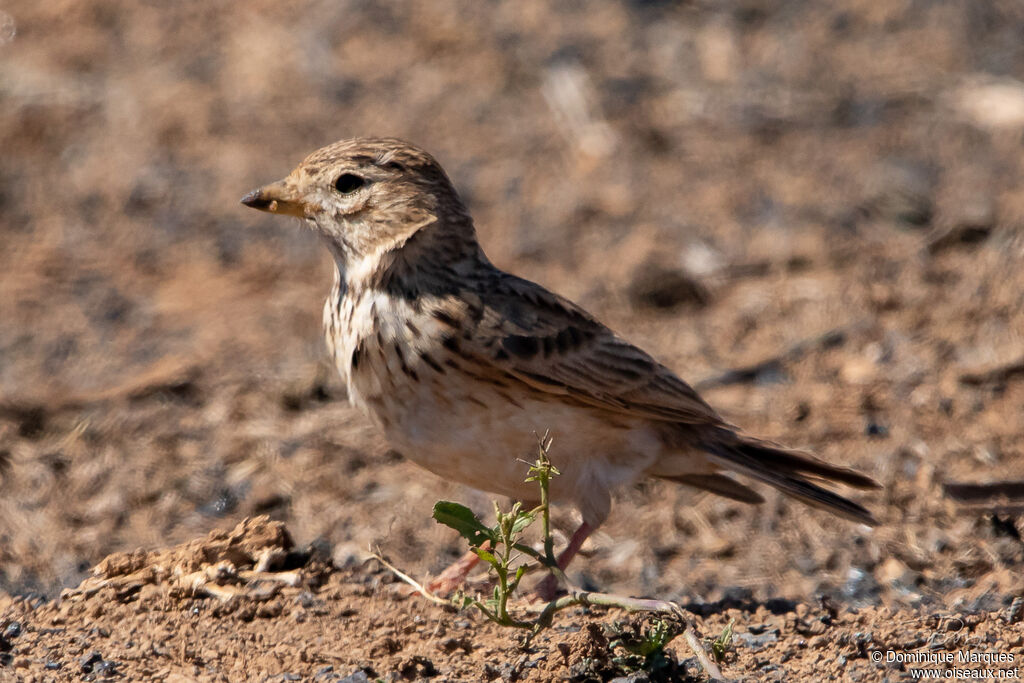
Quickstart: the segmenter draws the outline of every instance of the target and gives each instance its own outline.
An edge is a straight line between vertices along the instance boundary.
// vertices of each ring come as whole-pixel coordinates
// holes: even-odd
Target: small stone
[[[79,666],[82,673],[92,673],[96,664],[104,660],[101,653],[97,651],[94,651],[89,654],[82,657],[80,660]]]
[[[759,651],[768,645],[777,641],[779,634],[778,630],[773,630],[756,635],[746,632],[739,632],[734,634],[734,640],[745,645],[755,652]]]
[[[1024,129],[1024,83],[1012,78],[1001,78],[985,77],[970,79],[951,93],[950,100],[952,105],[965,120],[980,128],[994,131],[1007,130],[1011,131]]]
[[[892,585],[913,586],[917,577],[917,573],[910,569],[907,565],[897,558],[893,557],[889,557],[878,566],[875,571],[875,576],[879,583],[886,585]]]
[[[636,307],[670,310],[686,305],[694,307],[703,307],[709,302],[710,296],[703,284],[682,270],[649,263],[637,267],[633,274],[628,290],[629,299]]]
[[[260,618],[277,618],[282,612],[282,605],[276,602],[261,605],[256,611],[256,616]]]
[[[338,683],[369,683],[369,679],[365,671],[359,670],[340,680]]]
[[[827,629],[826,625],[821,620],[813,620],[806,626],[805,633],[809,635],[819,636],[824,633]],[[813,642],[815,639],[812,639],[812,644]]]
[[[887,426],[872,418],[871,418],[866,421],[865,430],[866,435],[873,438],[884,438],[888,436],[889,431]]]
[[[649,683],[650,679],[645,673],[637,672],[627,676],[611,679],[610,683]]]
[[[937,181],[937,171],[932,165],[915,159],[889,158],[878,164],[869,177],[867,192],[868,198],[865,208],[868,214],[904,227],[919,228],[930,224],[934,213],[934,194]]]
[[[94,664],[93,671],[103,677],[110,677],[116,675],[118,663],[110,660],[102,660]]]
[[[1013,599],[1011,604],[1004,614],[1004,619],[1007,624],[1013,624],[1024,619],[1024,598],[1018,597]]]
[[[874,380],[876,375],[877,367],[875,362],[868,358],[859,356],[855,356],[844,363],[841,370],[841,376],[847,383],[860,385],[867,384]]]

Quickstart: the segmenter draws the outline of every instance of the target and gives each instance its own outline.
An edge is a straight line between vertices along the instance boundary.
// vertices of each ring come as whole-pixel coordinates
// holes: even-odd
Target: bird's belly
[[[462,387],[453,377],[451,381],[431,386],[428,382],[406,383],[403,390],[367,404],[369,416],[381,427],[390,442],[409,459],[445,478],[477,488],[523,500],[536,500],[539,494],[535,483],[525,483],[529,466],[537,457],[539,438],[547,432],[554,439],[548,456],[562,474],[552,482],[552,497],[580,501],[591,490],[602,493],[619,484],[635,480],[659,457],[662,447],[657,435],[647,426],[604,417],[597,411],[555,400],[517,397],[510,401],[507,393],[485,386]]]

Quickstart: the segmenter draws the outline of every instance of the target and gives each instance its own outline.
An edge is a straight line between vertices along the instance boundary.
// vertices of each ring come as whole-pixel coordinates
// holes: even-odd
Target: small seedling
[[[624,649],[625,653],[613,658],[613,662],[627,672],[643,671],[649,674],[656,674],[670,668],[674,663],[666,656],[665,648],[673,639],[685,630],[687,624],[672,620],[657,619],[649,626],[640,631],[617,622],[610,629],[612,638],[609,643],[611,649]]]
[[[488,528],[467,506],[448,501],[435,503],[433,514],[434,520],[455,530],[469,542],[471,550],[491,567],[497,579],[492,596],[485,600],[459,593],[453,601],[460,608],[475,607],[496,624],[539,631],[538,622],[514,619],[508,612],[508,602],[527,573],[538,566],[557,569],[550,530],[549,487],[551,477],[560,474],[547,457],[552,439],[546,435],[539,439],[537,460],[530,466],[526,482],[537,482],[541,495],[541,504],[532,510],[524,510],[520,502],[514,503],[508,512],[503,512],[495,501],[494,506],[496,524]],[[523,533],[539,516],[543,520],[544,554],[520,542]],[[525,557],[538,561],[534,566],[520,561]]]
[[[719,636],[711,644],[711,650],[716,662],[721,663],[724,659],[726,653],[730,647],[733,635],[733,630],[735,619],[730,619],[730,621]]]

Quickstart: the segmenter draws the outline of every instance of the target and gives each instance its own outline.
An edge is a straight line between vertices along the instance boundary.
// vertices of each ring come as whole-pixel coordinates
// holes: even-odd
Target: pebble
[[[101,653],[97,651],[94,651],[89,654],[82,657],[79,662],[79,668],[84,673],[92,673],[95,665],[103,661],[103,657]]]
[[[369,683],[369,679],[365,671],[359,670],[340,680],[338,683]]]
[[[740,632],[734,633],[733,640],[744,644],[755,652],[760,650],[768,645],[778,641],[778,630],[773,630],[756,635],[746,632]]]
[[[651,680],[647,675],[641,672],[638,672],[630,675],[611,679],[610,683],[647,683]]]
[[[708,303],[710,296],[703,284],[682,270],[649,264],[643,264],[635,269],[628,291],[629,300],[636,306],[642,308],[669,310],[675,309],[685,304],[694,307],[702,307]]]
[[[895,557],[889,557],[878,566],[875,570],[875,576],[879,583],[890,585],[898,584],[905,586],[913,586],[918,575],[899,559]]]

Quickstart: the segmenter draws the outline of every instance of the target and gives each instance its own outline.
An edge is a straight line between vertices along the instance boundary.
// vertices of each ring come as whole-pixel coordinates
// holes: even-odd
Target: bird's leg
[[[480,561],[480,557],[472,550],[466,552],[463,556],[447,567],[436,577],[429,580],[424,586],[427,591],[436,595],[447,596],[463,585],[468,575]],[[480,547],[485,550],[490,550],[490,543],[488,540]]]
[[[573,534],[566,547],[559,555],[557,559],[558,570],[564,571],[579,551],[582,545],[595,529],[584,521]],[[555,598],[558,587],[558,577],[552,572],[540,582],[534,592],[535,596],[542,600],[549,601]]]
[[[586,522],[583,522],[574,533],[569,542],[565,550],[558,556],[557,561],[559,569],[564,570],[579,551],[582,545],[593,532],[594,528]]]
[[[468,575],[481,560],[474,551],[468,551],[460,558],[443,570],[442,573],[426,582],[423,587],[432,595],[447,596],[463,585]],[[559,554],[556,560],[558,569],[563,572],[578,553],[583,544],[596,529],[584,521],[575,531],[564,550]],[[551,572],[537,586],[533,593],[537,599],[548,601],[553,600],[558,591],[559,577]],[[485,550],[490,550],[490,542],[485,542],[481,547]]]

